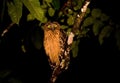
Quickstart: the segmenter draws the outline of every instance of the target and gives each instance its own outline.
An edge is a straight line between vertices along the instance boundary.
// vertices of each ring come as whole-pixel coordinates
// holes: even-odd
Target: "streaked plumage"
[[[49,63],[52,69],[53,69],[53,77],[55,77],[54,75],[56,75],[63,71],[67,69],[70,61],[69,51],[68,48],[69,50],[67,43],[67,36],[65,32],[61,29],[59,23],[55,22],[49,22],[45,24],[44,27],[44,47],[46,54],[48,57]]]

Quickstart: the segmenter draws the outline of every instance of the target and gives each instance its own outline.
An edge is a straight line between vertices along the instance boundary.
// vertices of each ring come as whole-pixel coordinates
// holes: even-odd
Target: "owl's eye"
[[[49,28],[51,28],[51,25],[46,26]]]
[[[54,25],[55,29],[57,26],[55,23]]]

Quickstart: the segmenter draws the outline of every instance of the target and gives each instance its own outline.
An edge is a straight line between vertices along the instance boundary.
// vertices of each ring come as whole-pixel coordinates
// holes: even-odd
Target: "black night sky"
[[[0,79],[0,83],[11,83],[5,81],[11,78],[11,77],[19,79],[23,81],[23,83],[47,83],[51,72],[50,73],[50,68],[48,64],[47,58],[45,55],[43,48],[43,46],[41,50],[36,49],[31,41],[30,36],[31,32],[33,35],[32,31],[35,31],[35,29],[30,29],[30,27],[33,27],[35,23],[27,23],[29,24],[20,25],[23,27],[17,27],[16,29],[16,25],[13,26],[5,36],[0,38],[0,71],[5,70],[10,70],[11,72],[12,73],[5,78],[1,80],[1,77]],[[115,42],[116,42],[113,36],[112,36],[106,40],[102,46],[100,46],[98,41],[95,37],[91,38],[82,38],[79,45],[79,52],[77,57],[75,58],[71,58],[71,63],[69,69],[65,72],[60,75],[58,81],[57,79],[56,83],[78,83],[83,82],[81,83],[88,82],[112,82],[116,83],[115,81],[120,82],[119,77],[120,79],[120,67],[119,69],[120,63],[120,54],[116,47]],[[99,8],[113,19],[115,23],[120,23],[119,18],[120,20],[120,15],[119,11],[120,4],[117,2],[120,0],[92,0],[89,6],[92,8],[96,7]],[[27,49],[27,52],[25,53],[22,52],[21,48],[22,42],[21,44],[21,38],[25,38],[26,39],[23,43],[24,43]],[[0,29],[0,34],[4,28],[2,30],[1,26],[6,27],[9,23],[8,19],[10,18],[7,15],[5,20],[4,18],[4,23],[1,24]],[[5,80],[4,81],[4,82],[1,81]],[[42,34],[44,33],[39,33]]]

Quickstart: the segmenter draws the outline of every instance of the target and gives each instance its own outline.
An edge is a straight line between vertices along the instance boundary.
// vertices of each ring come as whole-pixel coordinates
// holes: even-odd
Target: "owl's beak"
[[[50,29],[53,31],[56,29],[54,27]]]

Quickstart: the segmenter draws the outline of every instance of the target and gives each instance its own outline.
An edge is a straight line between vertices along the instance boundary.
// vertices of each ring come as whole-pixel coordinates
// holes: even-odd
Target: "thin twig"
[[[3,31],[1,35],[2,38],[9,30],[15,23],[11,22],[13,23],[10,23],[8,27],[4,30]]]

